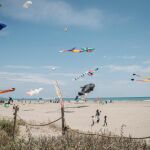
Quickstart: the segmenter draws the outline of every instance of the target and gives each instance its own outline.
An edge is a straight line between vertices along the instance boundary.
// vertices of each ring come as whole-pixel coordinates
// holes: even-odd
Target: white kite
[[[23,5],[24,8],[28,8],[32,5],[32,1],[28,1],[30,0],[26,1]]]
[[[65,27],[64,30],[66,33],[68,31],[68,27]]]
[[[39,94],[43,89],[44,88],[40,88],[38,89],[32,89],[26,93],[29,94],[27,95],[31,96]]]

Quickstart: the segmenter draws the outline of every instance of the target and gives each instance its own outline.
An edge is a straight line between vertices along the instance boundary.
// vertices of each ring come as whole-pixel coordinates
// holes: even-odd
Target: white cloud
[[[47,66],[41,66],[41,68],[52,70],[55,68],[56,69],[61,68],[59,66],[49,65]]]
[[[78,26],[91,27],[96,28],[102,26],[103,16],[102,11],[101,11],[98,9],[92,8],[77,10],[77,8],[75,8],[68,3],[63,1],[57,0],[41,0],[31,1],[33,2],[32,6],[28,9],[24,9],[23,6],[22,8],[23,2],[19,0],[5,0],[5,1],[7,8],[2,8],[1,11],[4,15],[6,15],[15,19],[31,21],[35,22],[35,21],[39,22],[39,21],[52,23],[53,22],[64,25],[74,25]]]
[[[129,59],[136,59],[136,56],[117,56],[117,58],[128,60]]]
[[[125,56],[112,56],[114,57],[108,56],[103,56],[104,59],[121,59],[128,60],[132,60],[137,58],[137,56],[127,56],[123,55]]]
[[[33,67],[29,66],[25,66],[13,65],[7,65],[3,67],[5,68],[18,69],[31,69]]]
[[[51,83],[52,80],[56,80],[58,81],[60,85],[64,85],[66,84],[64,80],[62,80],[62,76],[65,77],[71,77],[75,74],[69,73],[52,73],[49,75],[42,74],[32,73],[24,73],[8,72],[0,72],[0,79],[2,79],[14,81],[26,83],[39,83],[48,85],[53,83]],[[58,79],[57,77],[58,75]]]
[[[148,60],[146,61],[142,62],[145,64],[150,64],[150,60]]]
[[[131,73],[135,72],[144,73],[150,73],[150,66],[148,67],[146,67],[138,65],[129,65],[125,66],[113,65],[108,65],[104,67],[111,69],[109,70],[113,71],[119,71]]]
[[[11,80],[16,81],[23,82],[38,83],[47,84],[51,84],[50,81],[50,79],[49,79],[43,75],[39,74],[35,74],[31,73],[33,74],[23,73],[18,73],[4,72],[0,72],[0,78],[3,79]]]

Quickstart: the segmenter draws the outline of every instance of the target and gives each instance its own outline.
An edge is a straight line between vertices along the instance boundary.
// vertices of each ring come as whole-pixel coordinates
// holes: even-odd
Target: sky
[[[15,87],[17,91],[1,95],[0,96],[6,97],[10,96],[19,98],[26,97],[35,97],[52,98],[57,97],[51,80],[57,80],[62,91],[63,97],[75,97],[80,89],[80,87],[89,83],[95,83],[95,90],[89,94],[88,97],[110,97],[119,96],[123,97],[134,96],[149,96],[150,83],[131,82],[132,74],[135,73],[145,76],[150,75],[150,8],[149,10],[150,0],[91,0],[93,1],[85,0],[80,1],[66,0],[32,0],[32,5],[27,9],[23,7],[25,0],[0,0],[0,23],[4,23],[8,26],[0,31],[0,90]],[[70,49],[74,47],[78,48],[87,47],[92,47],[96,49],[91,53],[59,53],[60,50]],[[90,69],[99,68],[99,69],[92,77],[87,76],[74,82],[72,79],[85,72]],[[39,95],[29,96],[25,93],[36,88],[43,88]],[[63,30],[67,27],[67,33]],[[55,70],[51,69],[55,66]]]

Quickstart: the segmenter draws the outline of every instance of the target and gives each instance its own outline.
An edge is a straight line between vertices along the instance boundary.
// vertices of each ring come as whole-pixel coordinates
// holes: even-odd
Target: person
[[[94,116],[92,116],[92,122],[91,126],[94,126],[94,122],[95,124],[94,120]]]
[[[9,97],[9,101],[8,101],[10,105],[11,101],[13,104],[13,100],[12,97]]]
[[[95,115],[97,118],[97,123],[99,123],[100,119],[100,113],[102,112],[97,109],[96,111],[96,115]]]
[[[107,126],[107,116],[105,114],[104,119],[104,125],[102,126]]]
[[[9,104],[7,105],[11,104],[11,101],[13,104],[13,100],[10,96],[8,102],[4,103],[7,104]]]

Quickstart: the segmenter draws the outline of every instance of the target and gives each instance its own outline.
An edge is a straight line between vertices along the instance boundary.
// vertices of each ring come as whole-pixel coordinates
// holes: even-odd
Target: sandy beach
[[[116,102],[105,104],[100,104],[97,102],[76,103],[72,102],[65,102],[65,119],[66,123],[70,128],[75,129],[86,132],[86,131],[99,132],[103,131],[107,132],[110,131],[116,135],[121,135],[121,125],[123,128],[123,133],[125,136],[142,137],[150,136],[150,116],[149,118],[150,110],[150,101],[144,101],[142,102]],[[18,114],[21,118],[27,122],[38,124],[46,123],[57,119],[61,117],[60,107],[60,103],[35,103],[27,104],[29,103],[24,104],[16,102],[14,104],[19,105],[19,110]],[[2,105],[0,105],[0,117],[9,118],[13,118],[13,111],[12,106],[6,108]],[[51,135],[51,130],[45,126],[41,128],[34,128],[33,134],[38,135],[42,133],[44,135]],[[95,115],[97,109],[101,110],[100,121],[99,123],[96,123],[96,118],[94,117],[95,121],[94,127],[93,125],[91,128],[92,120],[91,116],[96,116]],[[108,126],[103,127],[104,121],[104,116],[107,115],[107,120]],[[55,124],[59,129],[61,126],[61,120],[57,122]],[[61,130],[57,130],[56,134],[61,134]],[[22,132],[26,132],[24,128],[21,128]]]

